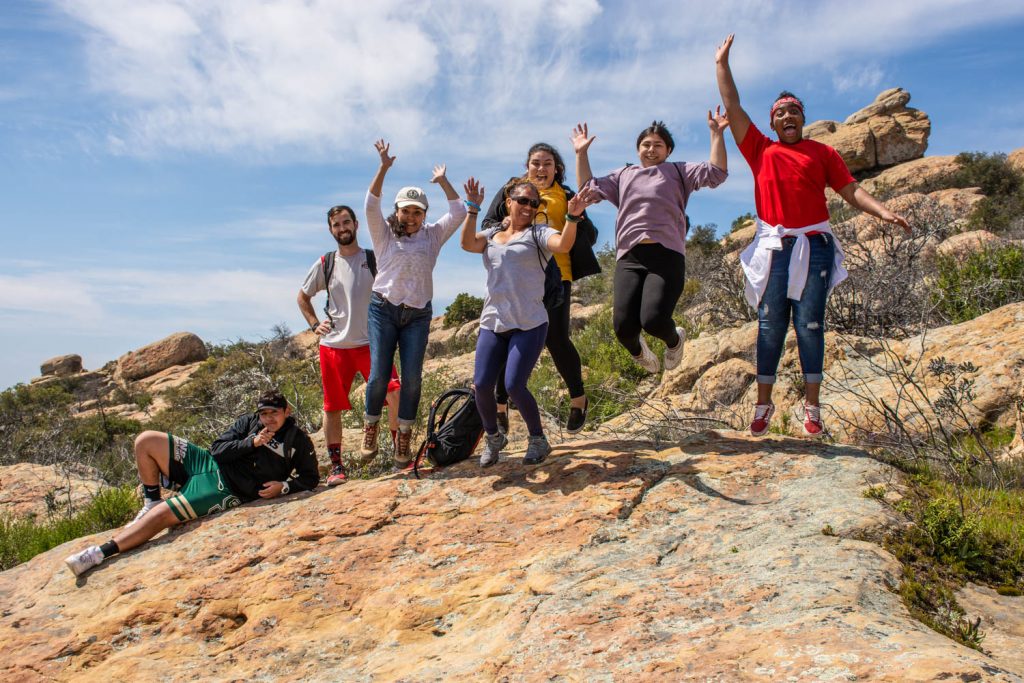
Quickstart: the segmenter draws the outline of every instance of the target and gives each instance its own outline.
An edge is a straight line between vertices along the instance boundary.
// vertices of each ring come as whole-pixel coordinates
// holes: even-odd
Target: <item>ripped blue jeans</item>
[[[775,384],[776,372],[784,349],[791,313],[797,338],[797,345],[805,383],[821,383],[824,357],[824,326],[826,302],[835,258],[834,237],[824,233],[808,237],[810,248],[809,267],[806,285],[799,301],[792,300],[787,297],[789,265],[796,237],[782,238],[783,249],[772,253],[771,271],[764,294],[758,307],[757,366],[757,382],[763,384]]]

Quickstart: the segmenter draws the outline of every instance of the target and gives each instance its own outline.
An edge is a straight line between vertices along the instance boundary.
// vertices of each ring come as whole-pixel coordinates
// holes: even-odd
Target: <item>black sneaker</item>
[[[575,434],[581,431],[586,421],[588,406],[589,408],[589,401],[587,401],[582,409],[571,406],[566,425],[567,433]]]
[[[509,430],[509,417],[507,411],[503,412],[499,411],[496,415],[497,427],[499,434],[508,434]]]

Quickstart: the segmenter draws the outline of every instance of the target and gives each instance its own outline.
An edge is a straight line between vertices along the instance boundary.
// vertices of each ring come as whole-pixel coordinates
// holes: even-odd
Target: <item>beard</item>
[[[336,242],[341,246],[346,246],[352,243],[355,239],[355,232],[344,232],[339,236],[335,236]]]

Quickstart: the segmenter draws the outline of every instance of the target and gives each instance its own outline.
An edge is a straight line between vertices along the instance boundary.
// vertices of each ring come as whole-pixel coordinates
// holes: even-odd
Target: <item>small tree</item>
[[[484,300],[482,298],[473,296],[464,292],[458,294],[450,306],[446,309],[444,317],[444,327],[447,328],[455,327],[479,318],[482,312]]]

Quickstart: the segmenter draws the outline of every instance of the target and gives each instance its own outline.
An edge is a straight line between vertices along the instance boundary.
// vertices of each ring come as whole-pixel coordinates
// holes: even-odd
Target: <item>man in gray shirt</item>
[[[349,392],[356,372],[369,379],[371,361],[367,329],[368,307],[376,270],[373,252],[362,249],[357,242],[358,222],[351,207],[335,206],[328,211],[329,230],[337,243],[337,250],[320,257],[310,269],[297,297],[298,306],[311,330],[320,336],[319,350],[324,400],[324,429],[332,470],[327,480],[327,486],[335,486],[347,480],[341,460],[342,440],[341,411],[350,410]],[[392,436],[397,429],[397,408],[399,383],[393,367],[387,397]],[[327,293],[324,320],[320,320],[312,304],[312,297],[325,289]]]

